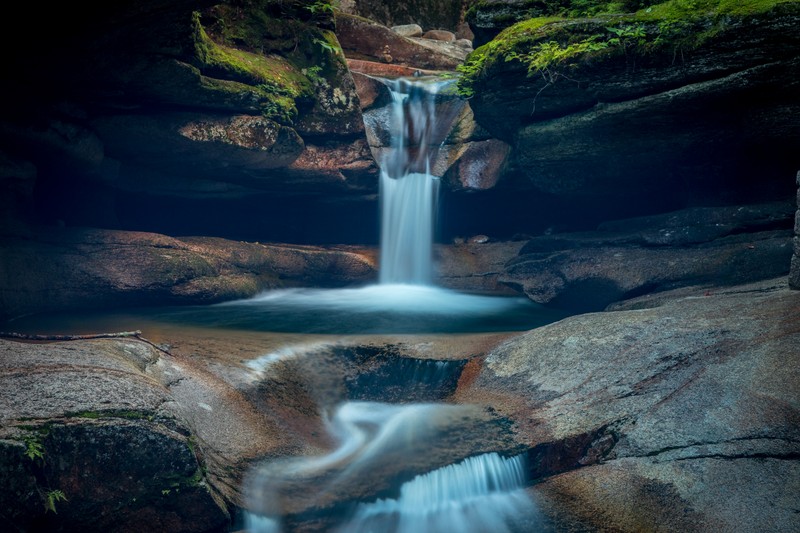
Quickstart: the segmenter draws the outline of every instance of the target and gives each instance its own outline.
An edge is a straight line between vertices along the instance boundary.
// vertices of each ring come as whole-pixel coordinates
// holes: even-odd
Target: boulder
[[[153,233],[73,228],[41,228],[25,235],[4,235],[0,241],[3,260],[0,264],[0,316],[11,317],[26,313],[133,306],[188,303],[199,304],[248,297],[268,288],[302,285],[343,285],[375,279],[376,271],[375,258],[363,250],[355,249],[246,243],[210,238],[201,238],[180,240]]]
[[[456,38],[454,33],[447,30],[436,29],[432,30],[429,30],[422,35],[421,37],[425,39],[447,42],[455,42]]]
[[[422,37],[423,33],[422,27],[417,24],[403,24],[405,25],[393,26],[391,27],[392,31],[404,37]]]
[[[506,140],[513,148],[504,178],[518,187],[524,187],[576,201],[591,198],[595,203],[621,210],[636,204],[654,212],[707,203],[741,203],[785,198],[794,193],[790,177],[797,171],[790,147],[800,141],[800,130],[792,119],[798,112],[798,39],[774,39],[798,22],[797,3],[779,3],[773,7],[751,13],[690,14],[684,19],[667,18],[654,8],[631,15],[562,20],[534,19],[512,26],[469,58],[459,87],[475,93],[470,102],[477,121],[495,137]],[[545,47],[557,47],[571,57],[562,61],[546,59]],[[685,38],[696,44],[679,46],[673,40]],[[639,37],[616,37],[625,32],[639,32]],[[712,21],[720,21],[714,32],[707,32]]]
[[[32,344],[0,340],[0,402],[3,406],[0,433],[0,464],[5,484],[0,494],[3,527],[22,530],[38,529],[134,531],[142,527],[186,531],[221,531],[230,521],[228,509],[207,477],[202,445],[176,406],[167,388],[147,370],[158,365],[161,355],[151,346],[136,339],[82,341],[69,344]]]
[[[397,34],[387,27],[360,17],[339,13],[336,18],[336,34],[347,58],[393,63],[416,68],[436,70],[453,70],[463,59],[463,55],[456,54],[450,49],[436,48]]]
[[[491,352],[479,367],[471,369],[473,380],[463,380],[455,398],[495,408],[498,413],[514,419],[518,436],[530,445],[528,468],[532,478],[542,480],[529,490],[543,511],[557,518],[574,518],[583,531],[713,531],[724,530],[759,531],[766,523],[774,532],[797,530],[798,431],[800,416],[797,321],[800,317],[800,294],[786,289],[784,277],[751,285],[738,286],[708,294],[702,290],[673,296],[655,308],[578,315],[513,338]]]
[[[790,230],[792,206],[786,202],[739,208],[697,208],[664,215],[607,223],[594,232],[546,235],[532,239],[522,248],[518,257],[509,262],[499,280],[521,290],[534,301],[584,312],[602,309],[615,301],[683,286],[696,285],[715,287],[766,279],[787,273],[792,250]]]

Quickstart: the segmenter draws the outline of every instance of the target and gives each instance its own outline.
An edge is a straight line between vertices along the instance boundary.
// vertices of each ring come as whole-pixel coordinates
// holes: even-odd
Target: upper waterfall
[[[449,132],[451,120],[440,120],[437,111],[437,95],[453,81],[424,81],[401,78],[396,80],[385,80],[391,91],[392,99],[388,128],[391,141],[389,150],[383,152],[380,158],[381,237],[380,280],[381,284],[431,284],[433,275],[432,252],[439,181],[432,171],[433,158]]]

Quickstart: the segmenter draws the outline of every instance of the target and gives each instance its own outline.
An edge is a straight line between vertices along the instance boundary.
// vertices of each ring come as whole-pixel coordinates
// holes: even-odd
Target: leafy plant
[[[326,0],[317,0],[311,4],[303,7],[314,15],[327,13],[328,14],[332,14],[334,10],[334,7],[332,3]]]
[[[57,489],[48,491],[45,495],[45,506],[46,512],[51,511],[57,514],[56,506],[56,502],[69,501],[63,491]]]
[[[314,38],[312,42],[320,46],[324,50],[332,54],[337,55],[341,53],[341,48],[335,46],[331,44],[323,39],[318,38]]]
[[[25,454],[31,461],[39,460],[43,462],[45,457],[44,452],[44,446],[40,441],[37,436],[24,436],[24,442],[26,447]]]

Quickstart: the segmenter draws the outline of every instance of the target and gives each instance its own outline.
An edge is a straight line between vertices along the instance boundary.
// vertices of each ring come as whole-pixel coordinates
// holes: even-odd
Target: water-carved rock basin
[[[417,528],[431,520],[461,520],[499,527],[506,521],[527,522],[538,519],[525,492],[524,446],[515,440],[510,422],[482,406],[450,403],[469,362],[511,334],[553,316],[524,301],[459,294],[426,287],[403,286],[330,291],[283,291],[258,299],[215,306],[127,310],[113,313],[21,318],[0,328],[33,333],[87,334],[102,331],[141,331],[155,360],[142,371],[163,387],[165,399],[191,427],[193,448],[211,486],[231,507],[234,528],[246,525],[243,516],[250,516],[249,530],[261,531],[278,520],[286,531],[397,529]],[[431,493],[430,482],[456,478],[476,486],[464,495]],[[432,502],[426,513],[398,522],[397,510],[416,508],[414,497]],[[493,499],[503,511],[486,514],[477,501]],[[429,330],[429,334],[408,334],[411,329]],[[64,419],[75,424],[70,412],[63,412]],[[144,343],[135,339],[104,342]],[[80,340],[68,345],[96,342]]]

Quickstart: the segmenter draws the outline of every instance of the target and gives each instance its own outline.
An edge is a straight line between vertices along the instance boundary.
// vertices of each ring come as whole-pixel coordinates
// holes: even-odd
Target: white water
[[[298,507],[328,500],[331,495],[357,493],[370,483],[370,476],[382,476],[396,471],[444,432],[457,430],[457,425],[472,412],[472,407],[441,404],[417,404],[395,405],[373,402],[346,402],[339,405],[325,420],[325,428],[336,444],[335,448],[323,455],[292,458],[265,464],[250,474],[248,484],[249,508],[259,511],[246,515],[246,528],[253,533],[277,533],[282,531],[282,505],[297,506],[298,500],[308,499]],[[416,477],[400,487],[400,497],[360,504],[352,515],[334,529],[341,533],[441,533],[456,531],[461,533],[508,532],[522,521],[535,519],[535,507],[524,490],[526,480],[523,457],[502,458],[496,452],[472,457]]]
[[[510,531],[508,524],[532,520],[535,515],[535,508],[524,490],[525,483],[524,462],[521,456],[504,458],[494,452],[469,458],[459,463],[447,466],[420,476],[402,485],[399,498],[393,499],[380,499],[374,502],[360,505],[352,519],[338,531],[345,533],[392,532],[401,533],[415,533],[456,531],[460,533],[505,533]]]
[[[432,280],[432,248],[439,180],[431,174],[431,156],[435,143],[440,140],[435,138],[436,126],[435,98],[439,90],[448,82],[425,83],[399,79],[391,83],[392,109],[390,124],[391,148],[382,158],[380,185],[381,213],[381,238],[380,283],[394,283],[429,284]]]

